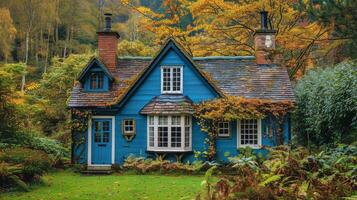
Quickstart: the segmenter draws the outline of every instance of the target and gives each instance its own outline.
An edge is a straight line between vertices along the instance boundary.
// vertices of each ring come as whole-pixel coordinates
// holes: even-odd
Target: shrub
[[[210,190],[208,199],[282,199],[338,199],[352,195],[357,188],[356,180],[357,176],[356,166],[357,162],[356,156],[357,148],[353,145],[349,146],[341,145],[339,147],[310,154],[305,148],[300,148],[292,150],[286,147],[280,147],[270,150],[270,157],[261,164],[259,171],[248,165],[239,166],[244,170],[236,175],[223,177],[213,186],[209,188],[205,188]],[[201,195],[197,195],[199,200]],[[206,190],[203,194],[207,194]]]
[[[16,166],[20,169],[11,173],[18,175],[23,181],[29,182],[39,178],[41,175],[49,170],[53,164],[53,158],[49,157],[45,152],[26,148],[11,148],[0,153],[0,162],[6,163],[10,166]]]
[[[206,163],[202,163],[200,162],[193,164],[187,164],[175,162],[171,162],[167,160],[163,160],[163,159],[159,157],[159,158],[154,160],[152,159],[146,159],[142,157],[136,157],[132,155],[130,155],[125,161],[122,169],[128,171],[134,171],[141,174],[146,173],[152,172],[167,173],[180,173],[180,172],[189,174],[196,173],[200,172],[203,167],[204,167]]]
[[[299,143],[305,145],[309,142],[318,146],[325,144],[336,143],[349,143],[354,141],[357,136],[357,64],[353,62],[346,62],[340,64],[333,68],[319,69],[310,72],[299,81],[295,87],[296,103],[296,107],[294,115],[296,138]]]

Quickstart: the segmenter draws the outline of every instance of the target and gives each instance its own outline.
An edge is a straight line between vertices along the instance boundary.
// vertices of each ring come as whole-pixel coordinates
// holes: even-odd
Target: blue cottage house
[[[83,132],[84,140],[80,145],[74,145],[72,154],[75,162],[85,164],[89,166],[110,166],[114,164],[122,164],[127,156],[132,155],[152,158],[163,153],[170,158],[181,154],[183,161],[194,161],[194,151],[204,151],[207,147],[204,140],[207,136],[201,129],[193,115],[194,111],[193,105],[205,101],[223,97],[227,95],[258,99],[269,99],[273,101],[294,101],[292,89],[287,70],[277,63],[273,64],[267,52],[275,48],[275,31],[267,29],[266,12],[262,12],[262,28],[256,32],[254,41],[256,50],[255,56],[191,57],[174,39],[169,38],[155,57],[117,57],[116,51],[119,34],[111,30],[111,17],[106,15],[106,26],[104,30],[98,33],[98,58],[92,58],[79,76],[78,82],[74,87],[68,104],[71,109],[83,111],[91,111],[86,128]],[[217,149],[216,160],[221,161],[228,159],[224,156],[227,151],[232,156],[239,154],[238,148],[250,146],[257,151],[263,146],[276,146],[275,139],[268,136],[273,123],[271,119],[247,119],[235,121],[219,123],[218,138],[216,144]],[[288,143],[290,139],[290,119],[288,113],[284,119],[283,126],[284,142]],[[78,144],[78,139],[74,134],[73,142]]]

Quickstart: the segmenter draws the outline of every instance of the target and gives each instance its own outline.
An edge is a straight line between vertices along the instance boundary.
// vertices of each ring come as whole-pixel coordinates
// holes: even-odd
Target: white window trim
[[[123,123],[122,127],[123,125],[123,130],[122,130],[124,134],[132,134],[136,132],[136,126],[135,128],[136,124],[135,119],[123,119],[123,120],[122,124]],[[133,124],[131,125],[125,125],[125,121],[132,121]],[[130,126],[131,126],[132,126],[132,131],[126,131],[125,128]]]
[[[88,139],[87,152],[87,165],[90,166],[111,166],[109,163],[108,165],[102,164],[92,164],[92,124],[92,119],[111,119],[112,121],[112,147],[111,156],[112,164],[116,163],[115,162],[115,116],[92,116],[88,121],[88,132],[87,130],[88,136],[87,134]]]
[[[231,136],[231,126],[230,128],[231,125],[229,121],[223,121],[221,122],[217,122],[220,123],[228,123],[228,135],[221,135],[220,133],[220,129],[222,129],[218,127],[218,131],[217,136],[221,138],[227,138]]]
[[[192,118],[190,115],[190,124],[189,143],[189,147],[185,147],[185,126],[186,128],[185,121],[185,116],[188,116],[186,115],[180,115],[181,119],[181,147],[171,147],[171,116],[173,115],[165,115],[168,116],[168,126],[167,124],[168,130],[168,147],[158,147],[158,121],[159,115],[149,115],[147,117],[147,150],[149,151],[164,152],[181,152],[192,151]],[[154,127],[154,147],[151,147],[150,144],[149,129],[150,127]],[[154,118],[154,125],[150,125],[149,122],[149,117],[151,116],[155,117]]]
[[[240,148],[249,147],[253,149],[260,149],[262,145],[262,124],[261,126],[262,121],[261,119],[257,119],[258,138],[258,143],[257,145],[253,145],[247,144],[242,145],[240,140],[241,136],[241,121],[239,120],[237,120],[237,148]]]
[[[183,92],[183,66],[177,65],[164,65],[166,66],[161,66],[161,93],[164,94],[182,94]],[[173,91],[173,72],[172,68],[180,68],[180,91]],[[170,68],[170,91],[163,91],[163,69],[165,69],[166,68]]]

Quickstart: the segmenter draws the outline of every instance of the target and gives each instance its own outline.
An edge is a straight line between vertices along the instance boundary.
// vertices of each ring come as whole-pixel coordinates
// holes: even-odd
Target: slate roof
[[[193,114],[194,112],[193,104],[192,100],[185,96],[181,95],[176,95],[164,94],[153,98],[148,104],[144,106],[140,112],[142,114]]]
[[[113,82],[109,92],[84,92],[81,83],[76,83],[72,91],[71,97],[68,103],[68,107],[104,107],[112,104],[118,97],[118,96],[122,94],[127,87],[130,81],[129,80],[134,78],[138,74],[149,64],[151,59],[145,58],[136,58],[134,59],[129,58],[125,59],[118,59],[118,65],[116,73],[110,73],[117,79]]]
[[[233,58],[215,57],[194,59],[197,64],[205,71],[208,72],[217,83],[220,88],[226,93],[233,96],[242,96],[246,98],[271,99],[273,101],[277,101],[288,100],[293,101],[295,100],[290,80],[286,68],[278,65],[259,65],[255,64],[255,58],[251,56],[247,57],[239,57]]]
[[[251,98],[270,99],[273,101],[279,101],[286,100],[295,101],[294,95],[287,71],[284,67],[277,65],[256,65],[254,56],[235,56],[233,57],[194,57],[193,60],[200,69],[209,74],[217,86],[226,94],[236,96],[242,96],[246,98]],[[144,70],[151,62],[151,57],[120,57],[118,60],[118,65],[116,73],[111,73],[117,80],[114,82],[110,92],[83,92],[79,82],[73,89],[71,98],[69,102],[69,107],[101,107],[113,104],[118,97],[128,85],[128,83]]]

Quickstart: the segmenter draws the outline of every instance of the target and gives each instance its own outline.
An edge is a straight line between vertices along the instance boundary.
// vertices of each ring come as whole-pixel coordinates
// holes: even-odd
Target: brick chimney
[[[112,14],[108,13],[105,14],[105,26],[103,31],[99,31],[97,32],[98,36],[98,46],[99,56],[100,60],[104,63],[110,72],[115,72],[115,70],[117,66],[117,45],[119,37],[120,37],[118,33],[114,31],[111,31],[111,18]]]
[[[261,29],[257,30],[254,35],[255,51],[256,63],[262,65],[273,64],[273,61],[272,56],[269,55],[271,51],[275,49],[275,37],[276,31],[268,28],[268,17],[267,19],[268,12],[266,11],[262,11],[260,12],[261,18]]]

